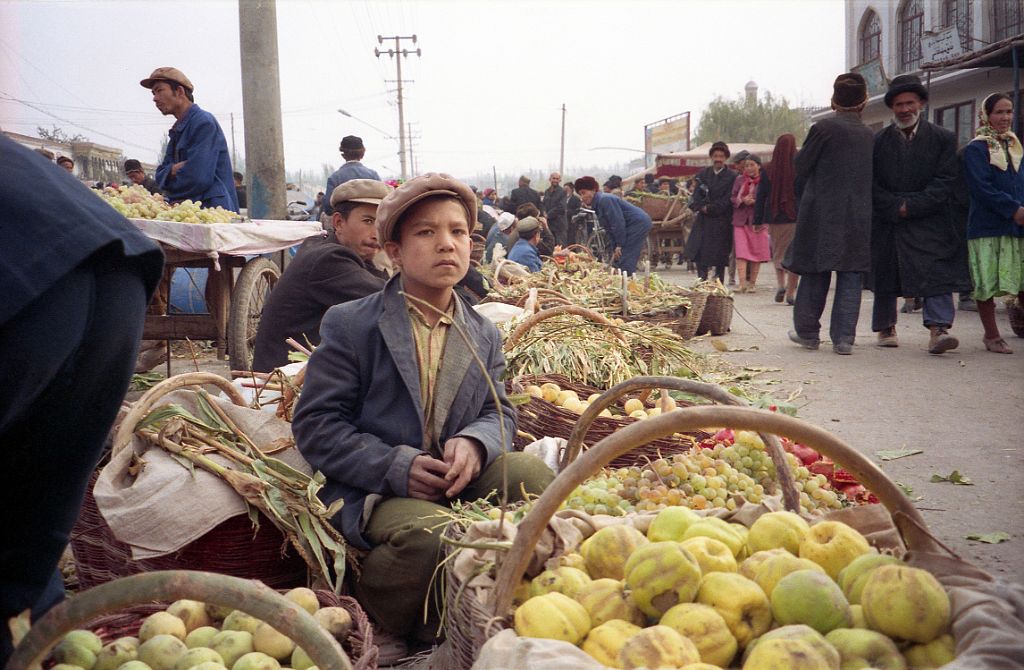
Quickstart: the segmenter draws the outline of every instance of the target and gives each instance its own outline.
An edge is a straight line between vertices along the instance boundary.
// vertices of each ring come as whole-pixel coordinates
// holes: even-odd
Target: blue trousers
[[[645,247],[648,234],[652,226],[651,222],[644,224],[635,224],[627,228],[627,237],[626,241],[622,246],[622,254],[618,260],[612,264],[614,268],[622,270],[628,274],[635,274],[640,255]]]
[[[836,272],[836,285],[830,320],[830,338],[833,343],[854,343],[860,307],[863,277],[863,272]],[[803,338],[815,340],[819,338],[821,325],[820,318],[824,310],[831,281],[831,272],[800,275],[793,313],[794,327],[797,334]]]
[[[954,320],[955,310],[952,293],[923,297],[923,323],[925,327],[940,326],[947,328],[951,327]],[[876,294],[872,312],[872,331],[880,332],[896,325],[898,316],[897,304],[899,295],[880,295]]]
[[[103,446],[133,372],[146,306],[146,296],[141,274],[125,259],[87,262],[75,268],[0,328],[0,441],[0,622],[0,668],[13,650],[6,621],[31,607],[34,620],[63,598],[64,592],[57,565],[79,512],[88,481],[102,453]]]

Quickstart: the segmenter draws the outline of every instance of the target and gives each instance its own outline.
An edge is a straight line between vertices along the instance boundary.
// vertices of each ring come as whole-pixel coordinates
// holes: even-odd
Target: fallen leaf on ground
[[[967,535],[966,539],[978,541],[991,544],[997,544],[1011,539],[1011,536],[1005,532],[1000,531],[991,533],[983,534],[976,533]]]
[[[919,449],[896,449],[894,450],[882,450],[876,451],[876,455],[883,461],[888,461],[923,453],[923,450]]]
[[[966,476],[962,475],[959,471],[955,470],[947,476],[933,474],[930,480],[933,483],[946,482],[959,485],[973,485],[973,481]]]

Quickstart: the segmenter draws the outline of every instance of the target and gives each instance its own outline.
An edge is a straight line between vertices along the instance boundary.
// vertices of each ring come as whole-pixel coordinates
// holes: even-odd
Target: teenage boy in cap
[[[73,173],[74,169],[74,161],[70,158],[66,156],[61,156],[57,158],[56,163],[59,166],[63,168],[70,173]]]
[[[384,285],[387,275],[374,267],[372,260],[380,248],[377,237],[376,219],[379,203],[393,189],[385,183],[373,180],[359,179],[348,181],[333,190],[331,200],[335,207],[331,220],[333,230],[324,238],[312,238],[305,241],[278,281],[267,300],[259,325],[254,346],[253,371],[266,372],[288,364],[288,354],[291,349],[285,340],[292,338],[301,343],[319,345],[321,320],[328,309],[334,305],[358,299],[379,291]]]
[[[576,180],[575,187],[584,206],[593,208],[608,236],[613,249],[612,258],[612,266],[629,274],[635,274],[640,254],[652,225],[652,221],[649,215],[641,209],[621,198],[609,193],[601,193],[596,179],[589,175]]]
[[[433,593],[424,622],[424,604],[442,552],[437,519],[454,499],[475,500],[502,488],[502,470],[506,471],[508,500],[520,500],[521,492],[540,493],[554,475],[539,459],[511,449],[517,414],[505,395],[502,378],[505,365],[498,328],[459,300],[453,288],[470,266],[470,232],[475,225],[476,201],[471,189],[448,175],[431,173],[410,180],[387,196],[378,209],[378,238],[399,271],[378,294],[331,308],[322,320],[320,345],[311,357],[292,426],[299,450],[312,467],[327,476],[321,496],[327,503],[342,497],[346,503],[333,520],[350,544],[368,551],[355,586],[357,598],[385,631],[419,641],[433,641],[440,618]]]
[[[878,133],[874,140],[873,191],[874,214],[871,235],[871,278],[875,295],[871,329],[878,334],[877,346],[898,347],[896,329],[898,296],[923,297],[923,325],[931,331],[927,350],[934,355],[958,348],[959,341],[948,333],[955,315],[953,291],[967,291],[970,287],[962,237],[953,218],[951,198],[958,174],[956,137],[953,132],[929,122],[921,114],[929,95],[919,78],[912,75],[900,75],[892,80],[883,102],[893,111],[893,123]]]
[[[855,72],[837,76],[831,103],[836,115],[812,125],[795,162],[796,181],[803,184],[794,238],[782,263],[786,269],[800,276],[793,312],[794,329],[788,333],[792,341],[808,349],[818,349],[820,342],[820,320],[828,295],[832,272],[836,272],[836,284],[830,321],[830,335],[835,353],[845,355],[852,353],[860,307],[863,277],[870,268],[873,133],[861,120],[861,113],[867,101],[867,87],[864,78]]]
[[[496,244],[500,243],[508,252],[509,244],[509,237],[516,223],[516,218],[511,212],[503,212],[498,215],[495,225],[493,225],[486,238],[484,260],[488,263],[492,262],[493,256],[493,251]]]
[[[541,270],[542,262],[537,248],[541,240],[541,225],[539,220],[531,215],[518,221],[516,228],[518,239],[513,246],[508,255],[508,260],[518,263],[526,267],[531,272],[537,272]]]
[[[363,165],[361,161],[365,155],[365,147],[360,137],[350,135],[342,138],[339,146],[339,150],[346,162],[327,179],[326,193],[333,193],[336,187],[350,180],[357,179],[365,179],[381,181],[379,174],[374,170]],[[326,202],[321,211],[321,219],[330,218],[334,212],[333,207],[330,202]]]
[[[124,164],[125,175],[136,185],[141,185],[145,188],[152,194],[156,194],[160,192],[159,186],[153,178],[146,175],[140,162],[136,159],[127,159]]]
[[[165,155],[155,174],[156,182],[169,201],[174,203],[186,200],[201,201],[203,207],[210,208],[219,206],[235,212],[239,209],[233,181],[230,157],[224,133],[213,115],[200,108],[194,101],[194,86],[182,72],[172,67],[160,67],[140,82],[141,86],[151,90],[154,104],[162,114],[174,116],[176,120],[169,132],[169,141]]]

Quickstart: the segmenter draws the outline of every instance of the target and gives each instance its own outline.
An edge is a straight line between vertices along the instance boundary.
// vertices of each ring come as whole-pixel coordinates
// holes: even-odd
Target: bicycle
[[[601,224],[594,210],[582,207],[574,217],[574,223],[579,222],[581,226],[585,226],[583,230],[593,230],[587,237],[585,245],[597,259],[609,267],[613,264],[614,245],[607,231]],[[649,273],[651,268],[651,260],[653,256],[650,239],[647,238],[639,260],[638,267]]]

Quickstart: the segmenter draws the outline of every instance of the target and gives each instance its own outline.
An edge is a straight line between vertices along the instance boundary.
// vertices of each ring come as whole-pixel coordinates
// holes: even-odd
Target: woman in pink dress
[[[761,162],[757,156],[750,154],[744,159],[741,167],[742,172],[735,180],[732,191],[733,213],[732,221],[737,272],[740,286],[738,292],[743,293],[753,293],[761,263],[771,260],[770,239],[767,225],[754,225],[754,215],[757,190],[761,179]]]

